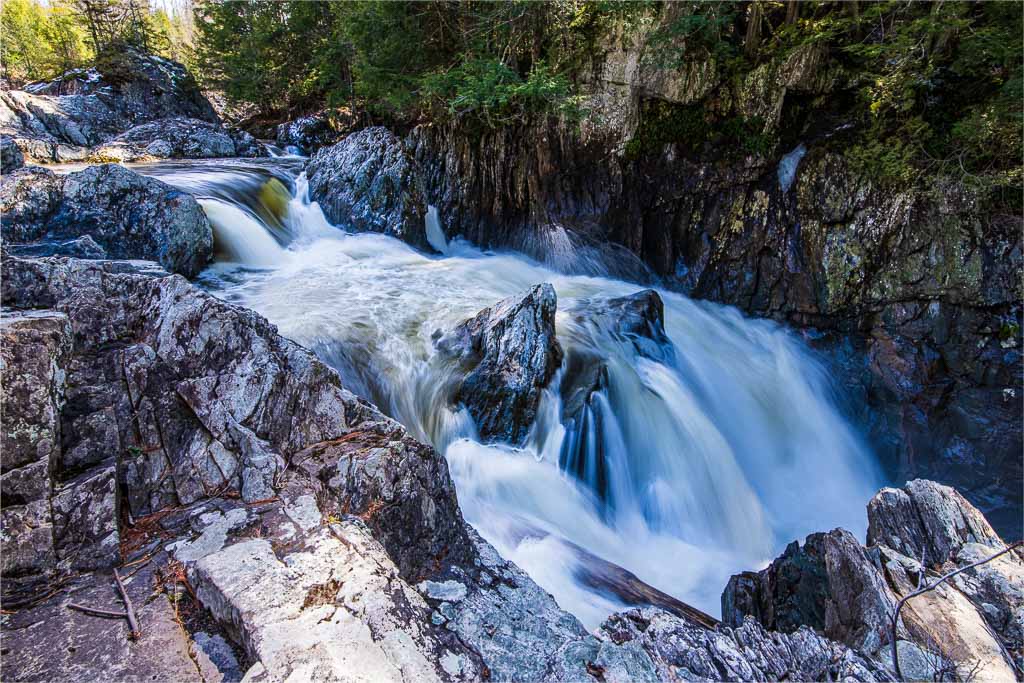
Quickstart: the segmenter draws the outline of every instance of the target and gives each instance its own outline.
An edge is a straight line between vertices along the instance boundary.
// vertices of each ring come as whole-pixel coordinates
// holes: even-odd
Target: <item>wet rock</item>
[[[832,680],[891,681],[895,679],[885,668],[859,655],[844,645],[824,638],[805,626],[789,634],[769,632],[749,617],[736,627],[708,630],[690,621],[657,609],[643,608],[612,615],[599,629],[598,636],[603,640],[621,645],[634,644],[650,656],[656,674],[649,679],[667,681],[700,680],[764,681],[775,680]]]
[[[8,243],[35,245],[31,247],[19,247],[23,252],[94,253],[98,246],[107,257],[120,258],[153,259],[168,269],[189,276],[197,274],[212,257],[212,229],[196,199],[159,181],[142,176],[118,165],[107,164],[64,175],[60,175],[38,167],[21,170],[5,177],[0,185],[0,208],[5,214],[3,236]],[[93,243],[73,241],[87,235]]]
[[[95,241],[91,235],[84,235],[80,237],[63,241],[49,241],[34,243],[8,245],[8,252],[15,256],[28,257],[66,256],[83,259],[104,259],[108,257],[106,250]]]
[[[372,127],[350,135],[335,145],[321,149],[309,162],[306,169],[311,198],[318,202],[329,220],[340,227],[359,232],[378,232],[393,236],[421,249],[433,251],[426,238],[425,224],[426,208],[415,163],[400,139],[385,128]]]
[[[0,173],[6,174],[24,166],[24,160],[22,152],[17,146],[12,138],[6,135],[0,136]]]
[[[337,115],[333,112],[325,110],[316,113],[279,124],[275,131],[275,140],[282,145],[294,145],[309,153],[315,152],[320,148],[335,141],[341,133],[332,121],[332,117]]]
[[[920,479],[902,489],[882,489],[869,503],[869,548],[862,548],[849,533],[839,529],[827,534],[811,534],[802,548],[794,543],[764,571],[733,576],[722,597],[724,623],[736,626],[749,616],[765,627],[788,633],[805,626],[848,645],[866,657],[891,664],[891,614],[897,602],[939,576],[1006,548],[981,514],[953,489]],[[910,672],[927,662],[929,678],[940,675],[970,677],[980,680],[1003,680],[1014,677],[1014,660],[1020,658],[1021,597],[1024,593],[1024,560],[1011,552],[984,566],[971,569],[905,603],[896,635],[899,651],[908,653]]]
[[[555,334],[556,295],[551,284],[541,284],[522,294],[505,299],[464,322],[438,340],[437,345],[441,353],[460,362],[466,374],[454,393],[453,402],[466,406],[476,423],[480,437],[486,441],[521,444],[532,426],[543,389],[559,366],[562,358],[562,351]]]

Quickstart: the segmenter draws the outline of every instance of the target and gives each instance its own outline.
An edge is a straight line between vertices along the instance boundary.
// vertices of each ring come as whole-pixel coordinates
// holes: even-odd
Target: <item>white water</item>
[[[310,347],[340,371],[348,386],[370,399],[446,455],[465,516],[504,556],[514,560],[590,628],[623,603],[580,583],[587,562],[578,549],[630,570],[646,583],[715,615],[719,613],[719,597],[731,573],[761,567],[789,542],[813,531],[842,526],[862,534],[865,504],[878,483],[874,461],[836,409],[826,375],[799,340],[772,322],[744,318],[736,310],[661,291],[670,346],[645,355],[615,336],[600,318],[567,314],[575,303],[631,294],[641,287],[607,278],[563,275],[517,255],[484,253],[460,242],[445,245],[445,257],[428,257],[391,238],[373,234],[348,235],[329,226],[316,204],[305,199],[304,179],[300,176],[284,222],[293,240],[285,250],[253,231],[251,214],[231,215],[219,204],[205,202],[220,241],[239,263],[214,265],[202,280],[221,296],[261,312],[286,335]],[[595,396],[587,428],[566,430],[559,391],[560,371],[542,402],[541,414],[525,449],[481,445],[467,411],[446,404],[443,388],[450,370],[435,357],[432,336],[496,302],[540,282],[551,282],[558,293],[557,332],[564,349],[596,353],[609,367],[607,388]],[[566,439],[587,439],[588,463],[578,479],[558,465]],[[596,495],[598,466],[607,471],[605,498]],[[604,450],[600,465],[594,443]]]

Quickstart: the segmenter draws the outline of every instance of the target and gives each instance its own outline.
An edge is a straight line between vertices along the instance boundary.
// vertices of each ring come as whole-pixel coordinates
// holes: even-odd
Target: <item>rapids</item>
[[[308,347],[340,372],[348,387],[368,399],[446,455],[465,518],[506,557],[516,562],[590,629],[625,603],[593,578],[595,557],[623,568],[647,584],[714,615],[720,614],[719,597],[731,573],[763,566],[788,543],[818,529],[842,526],[864,537],[864,505],[881,482],[874,457],[842,415],[828,375],[799,338],[773,322],[743,317],[737,310],[662,290],[668,343],[655,354],[640,354],[596,322],[564,313],[572,306],[633,293],[644,287],[605,277],[563,274],[519,254],[485,252],[457,240],[445,241],[432,207],[425,228],[431,243],[444,255],[425,255],[392,238],[374,234],[349,234],[330,226],[307,196],[300,160],[282,158],[271,161],[167,163],[137,168],[198,196],[214,227],[219,259],[199,280],[216,295],[258,311],[279,327],[281,333]],[[479,444],[469,413],[448,403],[443,390],[453,370],[437,360],[433,336],[488,306],[541,282],[550,282],[558,294],[557,334],[564,349],[586,351],[607,362],[608,384],[577,423],[563,424],[559,371],[547,391],[526,448]],[[578,453],[571,468],[564,452]]]

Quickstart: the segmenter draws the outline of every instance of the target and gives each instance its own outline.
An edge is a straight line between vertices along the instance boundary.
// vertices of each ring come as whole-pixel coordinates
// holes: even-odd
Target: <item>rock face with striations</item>
[[[311,199],[318,202],[329,220],[340,227],[360,232],[376,232],[391,235],[421,249],[432,251],[426,237],[425,225],[426,209],[414,160],[404,147],[403,142],[387,129],[375,126],[350,135],[337,144],[322,149],[311,159],[306,168]]]
[[[534,287],[524,294],[510,297],[466,320],[439,340],[436,344],[443,355],[457,361],[465,375],[454,391],[452,402],[465,405],[476,422],[480,437],[486,441],[522,444],[535,418],[542,391],[561,363],[562,351],[555,334],[556,295],[552,286],[545,283]]]
[[[65,254],[88,258],[128,258],[156,260],[167,269],[190,277],[196,275],[212,258],[213,240],[211,227],[202,209],[193,197],[156,180],[142,176],[121,166],[111,164],[91,167],[70,174],[57,174],[40,167],[26,168],[5,176],[0,184],[0,211],[4,213],[3,239],[13,253],[29,255]]]
[[[891,616],[897,601],[942,574],[995,554],[1006,547],[984,517],[953,489],[928,481],[915,479],[903,489],[882,489],[868,505],[868,548],[863,548],[848,532],[838,529],[826,534],[811,534],[802,548],[795,542],[764,571],[733,576],[722,597],[723,621],[735,627],[752,617],[765,627],[787,633],[806,626],[873,659],[891,665]],[[905,603],[896,637],[904,675],[929,678],[939,675],[975,676],[975,680],[1013,680],[1022,658],[1022,615],[1024,611],[1024,554],[1011,552],[966,572]]]

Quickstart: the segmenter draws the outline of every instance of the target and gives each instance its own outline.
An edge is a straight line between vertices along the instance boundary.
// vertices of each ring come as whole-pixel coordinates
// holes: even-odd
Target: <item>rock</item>
[[[338,439],[322,442],[298,453],[291,459],[292,467],[324,483],[328,512],[360,515],[386,549],[406,580],[415,582],[433,573],[440,562],[466,563],[471,560],[471,550],[457,502],[454,486],[445,463],[431,448],[413,440],[395,423],[382,417],[379,421],[362,423],[358,430]]]
[[[0,138],[0,173],[6,174],[24,166],[24,158],[21,151],[10,136],[2,135]]]
[[[436,342],[443,356],[457,360],[466,374],[454,392],[453,401],[466,406],[475,421],[480,437],[486,441],[522,444],[532,425],[543,390],[561,363],[562,351],[555,334],[556,295],[552,286],[545,283],[498,303],[459,325]]]
[[[203,679],[190,656],[188,635],[177,622],[177,609],[166,596],[153,591],[157,561],[142,567],[126,584],[141,626],[141,637],[137,640],[129,640],[129,629],[125,620],[98,618],[67,608],[68,603],[77,603],[118,612],[124,608],[109,572],[87,574],[73,578],[64,589],[38,606],[4,614],[3,639],[5,676],[15,680],[58,680],[76,683],[89,683],[100,680],[171,681],[202,683]]]
[[[0,185],[0,208],[5,214],[3,237],[9,243],[35,243],[33,247],[18,247],[24,252],[49,253],[100,254],[115,258],[154,259],[171,271],[194,277],[212,258],[212,229],[203,211],[194,198],[157,180],[145,177],[118,165],[107,164],[64,175],[56,174],[41,168],[24,169],[5,177]],[[90,237],[90,242],[74,242],[75,238]]]
[[[722,597],[724,623],[737,626],[750,616],[764,627],[788,633],[805,626],[848,645],[866,657],[891,664],[891,613],[898,601],[921,587],[923,582],[1006,548],[981,514],[952,489],[926,480],[911,481],[905,489],[882,489],[869,504],[869,548],[863,549],[849,533],[841,530],[809,536],[803,548],[794,543],[764,571],[733,576]],[[970,570],[904,603],[897,635],[898,650],[908,652],[910,672],[927,664],[929,677],[944,674],[988,680],[1014,678],[1014,660],[1020,658],[1022,597],[1024,593],[1024,560],[1012,552],[988,564]],[[925,558],[927,566],[902,552]]]
[[[393,236],[423,250],[433,251],[426,238],[425,222],[426,210],[417,169],[412,157],[405,149],[401,140],[385,128],[373,127],[352,134],[337,144],[321,149],[309,162],[306,169],[311,199],[318,202],[329,220],[340,227],[359,232],[378,232]]]
[[[338,115],[328,110],[324,110],[313,114],[279,124],[275,131],[275,140],[282,145],[294,145],[307,152],[311,153],[326,145],[333,143],[341,133],[332,122],[332,117]]]
[[[768,568],[756,574],[747,573],[732,577],[722,596],[722,620],[725,625],[740,627],[746,616],[753,616],[767,629],[790,633],[802,626],[811,627],[828,638],[845,644],[861,652],[874,653],[889,642],[889,615],[895,606],[895,599],[866,551],[848,531],[837,529],[827,533],[818,533],[808,536],[803,547],[794,541]]]
[[[903,554],[917,559],[928,565],[943,565],[955,556],[965,544],[981,544],[992,550],[1003,549],[1004,544],[981,513],[968,502],[954,489],[926,480],[909,481],[903,489],[885,488],[878,492],[868,504],[868,533],[867,540],[869,545],[885,545]]]
[[[0,322],[0,355],[4,377],[0,445],[4,455],[0,470],[0,499],[3,509],[1,514],[4,551],[0,558],[0,572],[5,577],[22,574],[47,572],[54,569],[57,560],[53,545],[53,522],[50,504],[52,493],[50,474],[59,456],[60,440],[59,414],[64,402],[66,370],[72,347],[71,327],[66,315],[55,313],[5,314]]]
[[[620,645],[635,644],[651,657],[656,673],[649,679],[667,681],[710,680],[754,681],[785,680],[830,680],[891,681],[896,679],[884,668],[839,643],[823,638],[805,626],[789,634],[768,632],[749,616],[738,627],[708,630],[680,617],[652,608],[643,608],[612,615],[598,630],[598,638]]]
[[[8,251],[11,255],[24,257],[68,256],[83,259],[106,259],[108,255],[105,249],[94,240],[91,235],[84,235],[78,238],[62,241],[48,241],[33,243],[8,245]]]
[[[104,54],[98,69],[76,70],[50,82],[31,84],[23,91],[10,90],[0,93],[0,132],[11,136],[29,158],[42,162],[83,160],[95,153],[92,148],[107,142],[135,126],[164,119],[191,119],[204,121],[219,127],[219,119],[191,76],[181,64],[128,47]]]

